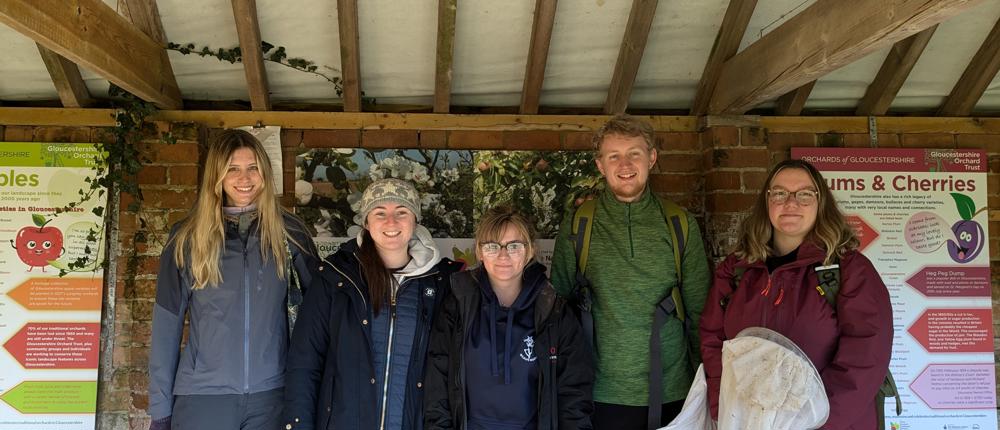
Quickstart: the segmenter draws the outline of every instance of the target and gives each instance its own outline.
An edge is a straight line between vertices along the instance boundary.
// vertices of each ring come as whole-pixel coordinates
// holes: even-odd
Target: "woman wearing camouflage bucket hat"
[[[460,264],[441,257],[427,229],[419,224],[421,218],[420,197],[413,185],[403,180],[389,178],[375,181],[365,189],[355,221],[361,227],[356,239],[347,241],[321,265],[317,282],[308,290],[292,340],[286,376],[285,429],[420,429],[423,418],[423,370],[432,318],[449,289],[449,275],[460,270]]]

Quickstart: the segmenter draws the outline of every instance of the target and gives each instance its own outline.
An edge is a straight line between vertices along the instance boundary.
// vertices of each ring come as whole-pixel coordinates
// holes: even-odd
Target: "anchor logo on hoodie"
[[[524,361],[529,362],[533,362],[538,358],[534,354],[534,342],[533,337],[529,335],[525,337],[522,341],[525,347],[524,347],[519,355]]]

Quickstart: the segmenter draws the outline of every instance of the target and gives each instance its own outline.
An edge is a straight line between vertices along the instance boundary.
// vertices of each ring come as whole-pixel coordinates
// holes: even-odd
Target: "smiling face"
[[[520,281],[526,263],[531,257],[529,247],[524,245],[519,252],[509,253],[505,246],[511,242],[519,242],[526,243],[527,239],[511,224],[507,223],[504,228],[502,237],[497,241],[501,246],[498,254],[494,256],[484,254],[481,245],[476,247],[477,256],[484,266],[492,285],[508,285]]]
[[[249,148],[243,147],[234,151],[227,165],[227,169],[222,182],[226,205],[233,207],[245,207],[254,202],[262,192],[263,180],[254,152]]]
[[[370,210],[366,218],[366,226],[377,248],[381,252],[406,251],[416,226],[416,218],[412,211],[404,206],[391,202],[386,202]]]
[[[773,228],[773,239],[775,243],[789,243],[800,244],[813,228],[816,223],[819,201],[806,206],[801,205],[795,198],[794,193],[803,190],[817,191],[817,187],[808,172],[799,168],[785,168],[775,174],[770,184],[769,190],[780,190],[792,193],[784,204],[777,204],[768,199],[768,215]]]
[[[642,136],[627,136],[612,134],[605,137],[600,146],[596,162],[598,169],[606,179],[608,187],[618,200],[624,202],[632,202],[637,200],[645,189],[649,176],[649,172],[656,161],[656,151],[649,148],[646,142]]]

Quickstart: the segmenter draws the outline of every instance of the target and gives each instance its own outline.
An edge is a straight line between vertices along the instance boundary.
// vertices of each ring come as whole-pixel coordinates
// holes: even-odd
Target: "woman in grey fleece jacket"
[[[174,227],[161,256],[153,318],[152,349],[149,362],[149,410],[152,430],[181,429],[241,430],[278,428],[283,396],[285,358],[292,325],[302,296],[301,287],[309,285],[318,266],[315,247],[302,221],[282,209],[276,201],[269,159],[258,141],[246,131],[230,130],[220,134],[210,145],[197,201],[189,216]],[[187,347],[180,349],[185,317],[190,319]]]

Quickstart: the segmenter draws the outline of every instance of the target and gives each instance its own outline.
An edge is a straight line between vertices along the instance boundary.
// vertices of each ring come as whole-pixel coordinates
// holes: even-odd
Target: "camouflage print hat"
[[[378,179],[369,185],[365,190],[361,198],[359,210],[354,220],[357,225],[365,226],[368,213],[379,205],[389,202],[395,203],[405,207],[414,213],[417,222],[421,221],[420,200],[418,192],[410,182],[393,178]]]

